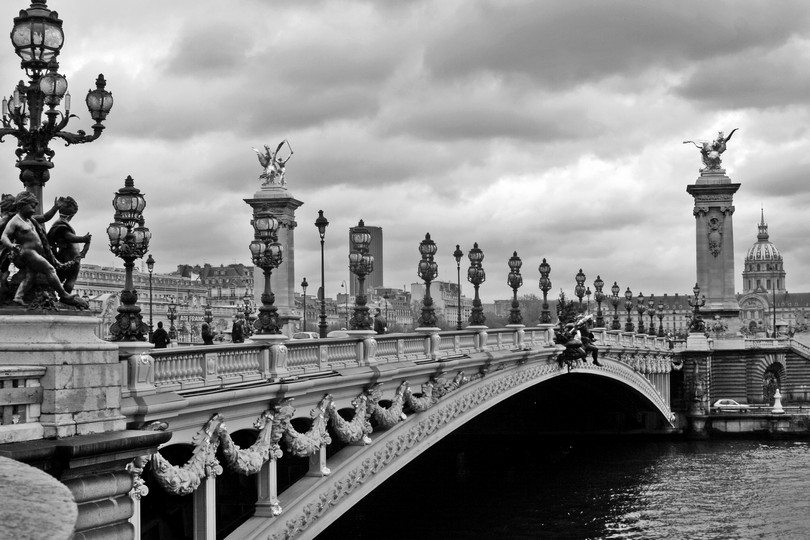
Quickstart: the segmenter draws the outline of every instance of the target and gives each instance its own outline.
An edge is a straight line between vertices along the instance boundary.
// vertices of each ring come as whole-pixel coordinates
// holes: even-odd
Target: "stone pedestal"
[[[295,219],[295,210],[304,203],[294,197],[285,186],[276,184],[270,184],[261,187],[250,199],[244,199],[246,203],[250,205],[254,213],[266,207],[279,222],[278,241],[283,247],[283,261],[279,267],[273,270],[271,277],[271,287],[275,297],[274,305],[278,308],[279,326],[285,327],[285,331],[293,332],[294,328],[289,322],[298,320],[300,315],[294,312],[295,308],[294,294],[296,289],[296,278],[294,266],[294,230],[297,226]],[[254,267],[254,284],[264,284],[264,274],[262,268]],[[257,306],[261,305],[262,286],[256,285],[254,289],[254,300]],[[245,239],[246,248],[251,239]]]
[[[42,434],[46,439],[124,430],[126,418],[120,413],[121,395],[121,373],[117,344],[98,339],[93,332],[100,321],[95,317],[80,315],[0,315],[0,364],[45,368],[40,382],[41,398],[39,421],[43,429]]]
[[[706,305],[700,308],[705,321],[711,321],[716,315],[737,327],[740,308],[735,295],[734,245],[733,240],[733,196],[741,185],[732,182],[723,169],[702,172],[694,184],[687,186],[687,192],[694,197],[694,207],[693,212],[696,222],[696,253],[697,273],[696,280],[702,293],[706,298]]]

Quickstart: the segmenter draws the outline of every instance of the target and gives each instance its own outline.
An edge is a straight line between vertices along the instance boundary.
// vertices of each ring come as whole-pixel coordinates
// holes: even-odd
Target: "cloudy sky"
[[[529,1],[412,0],[378,1],[48,0],[64,21],[65,43],[59,60],[73,96],[73,129],[90,129],[82,98],[102,72],[116,101],[102,138],[91,144],[69,147],[53,142],[55,166],[44,199],[70,194],[80,202],[76,231],[94,234],[88,263],[122,265],[108,251],[105,229],[112,218],[111,198],[128,174],[147,196],[146,223],[153,233],[151,248],[160,272],[174,271],[177,264],[249,264],[250,208],[242,201],[259,189],[261,168],[251,148],[288,139],[296,153],[287,166],[288,189],[305,204],[297,212],[295,262],[297,278],[319,283],[320,245],[314,222],[321,208],[330,222],[326,243],[327,294],[332,297],[347,276],[348,228],[362,219],[385,230],[385,285],[398,287],[417,281],[418,243],[428,231],[438,245],[439,280],[456,281],[455,244],[467,252],[476,241],[483,250],[487,281],[480,290],[485,301],[509,297],[507,260],[515,249],[523,259],[524,293],[538,293],[539,264],[544,256],[552,266],[553,296],[562,287],[571,295],[576,271],[582,267],[590,285],[597,276],[646,295],[689,291],[695,280],[695,225],[687,185],[695,182],[701,163],[698,150],[683,140],[713,138],[717,132],[739,128],[722,160],[732,181],[743,184],[734,199],[736,290],[741,290],[742,259],[755,240],[762,207],[774,242],[784,254],[788,291],[810,291],[808,224],[810,150],[810,2],[759,2]],[[20,192],[12,137],[0,145],[1,192]],[[8,40],[0,57],[0,74],[8,95],[23,74]],[[13,18],[28,0],[2,0],[0,16],[11,30]]]

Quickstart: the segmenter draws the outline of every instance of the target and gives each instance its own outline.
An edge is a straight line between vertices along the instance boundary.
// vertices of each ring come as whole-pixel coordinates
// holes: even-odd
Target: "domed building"
[[[772,332],[774,325],[781,332],[802,327],[805,323],[805,316],[810,300],[810,293],[788,293],[785,282],[786,274],[781,253],[769,239],[768,227],[764,220],[764,209],[758,227],[757,240],[747,252],[743,266],[743,292],[738,298],[741,310],[740,315],[742,326],[752,332]]]

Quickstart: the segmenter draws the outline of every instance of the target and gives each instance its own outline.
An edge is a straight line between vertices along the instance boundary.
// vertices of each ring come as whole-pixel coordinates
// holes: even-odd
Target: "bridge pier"
[[[216,477],[212,475],[202,480],[201,485],[193,492],[193,536],[194,540],[216,540]]]
[[[282,511],[278,498],[278,484],[277,461],[273,456],[266,462],[265,462],[257,476],[258,499],[256,505],[255,516],[266,517],[270,518],[280,515]]]

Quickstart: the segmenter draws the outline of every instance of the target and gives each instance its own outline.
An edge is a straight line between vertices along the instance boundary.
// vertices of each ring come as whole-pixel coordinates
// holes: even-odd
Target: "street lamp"
[[[540,288],[543,293],[543,302],[540,320],[540,324],[547,324],[551,323],[551,316],[547,299],[548,291],[551,289],[552,283],[549,277],[551,268],[544,257],[544,259],[538,268],[541,274],[539,285]]]
[[[351,272],[357,276],[359,288],[355,297],[355,303],[354,312],[350,324],[351,330],[372,330],[372,322],[367,304],[365,281],[365,277],[373,271],[374,257],[368,253],[372,233],[364,226],[364,222],[361,218],[357,227],[352,228],[350,235],[351,249],[349,256],[349,267]]]
[[[618,314],[618,308],[620,304],[620,297],[618,296],[620,289],[616,282],[614,280],[614,284],[611,288],[612,295],[610,299],[612,305],[614,310],[614,314],[611,326],[612,330],[621,330],[621,325],[620,320]]]
[[[651,295],[647,302],[648,308],[647,312],[649,316],[650,322],[648,328],[648,334],[652,336],[656,336],[656,331],[655,327],[654,320],[656,313],[655,308],[656,304],[654,295]]]
[[[345,320],[345,328],[349,327],[348,304],[348,299],[349,295],[347,286],[345,280],[341,280],[341,287],[344,291],[345,295],[344,294]]]
[[[464,255],[460,248],[460,245],[457,244],[453,256],[457,263],[457,324],[456,329],[461,331],[462,327],[462,318],[461,311],[462,313],[461,294],[460,267],[460,262]]]
[[[689,329],[690,332],[699,332],[701,333],[705,331],[705,326],[699,318],[699,311],[700,307],[704,306],[706,302],[705,295],[701,298],[699,298],[700,294],[700,288],[697,282],[693,288],[693,297],[688,298],[688,303],[693,310],[693,314]]]
[[[421,259],[418,265],[417,274],[420,279],[424,280],[425,284],[425,294],[423,298],[423,304],[420,317],[418,321],[419,326],[423,328],[436,328],[437,322],[433,306],[433,301],[430,295],[430,283],[438,276],[438,265],[434,260],[434,256],[437,250],[435,242],[430,238],[430,234],[426,232],[425,239],[420,242],[419,249]]]
[[[206,304],[204,307],[204,313],[203,320],[211,327],[214,317],[213,316],[213,309],[210,303],[210,299],[206,297]]]
[[[177,336],[176,329],[174,323],[176,316],[177,305],[176,305],[174,296],[170,296],[170,302],[167,308],[167,317],[170,323],[169,334],[169,338],[175,341]]]
[[[154,268],[155,261],[150,253],[147,258],[146,262],[149,276],[149,330],[148,339],[151,343],[153,339],[153,313],[152,276]]]
[[[325,217],[322,210],[318,210],[319,215],[315,222],[315,226],[317,227],[320,239],[321,253],[321,277],[320,300],[321,304],[320,309],[319,334],[320,338],[325,338],[327,334],[327,329],[325,301],[325,284],[324,261],[324,241],[326,229],[329,224],[328,220]]]
[[[659,319],[658,337],[663,337],[664,335],[663,323],[664,311],[668,309],[668,306],[661,301],[659,301],[657,314]]]
[[[274,305],[275,297],[271,289],[271,278],[272,270],[279,267],[283,259],[283,248],[277,239],[278,221],[271,213],[268,206],[255,212],[251,224],[254,229],[254,239],[249,245],[253,263],[264,271],[264,289],[261,297],[262,305],[259,309],[258,319],[255,324],[257,333],[264,335],[270,334],[276,335],[281,333],[278,323],[278,316],[277,309]]]
[[[469,321],[471,326],[483,326],[486,322],[481,301],[479,295],[479,287],[486,280],[485,272],[481,264],[484,257],[483,251],[478,246],[477,241],[468,254],[470,265],[467,278],[469,282],[473,284],[475,293],[470,317]]]
[[[517,296],[517,290],[524,283],[520,274],[520,269],[522,265],[522,261],[515,251],[509,260],[508,265],[510,269],[507,280],[507,285],[513,289],[513,297],[511,305],[510,315],[508,321],[509,324],[518,325],[522,324],[522,317]]]
[[[110,331],[113,341],[145,341],[144,331],[148,334],[149,328],[142,320],[137,302],[137,294],[133,281],[134,260],[142,257],[148,249],[151,232],[144,225],[143,211],[146,205],[145,198],[135,186],[131,176],[127,176],[124,187],[117,191],[112,202],[115,211],[114,220],[107,228],[111,252],[123,260],[125,269],[125,283],[115,323],[111,325]]]
[[[2,98],[0,141],[6,134],[17,138],[16,167],[20,169],[19,177],[28,191],[34,194],[39,202],[38,214],[42,212],[42,188],[49,179],[55,152],[47,146],[53,138],[62,138],[67,145],[91,142],[99,137],[104,129],[103,123],[113,104],[112,94],[105,90],[106,82],[101,74],[96,81],[96,89],[88,92],[85,100],[91,116],[95,122],[92,135],[87,135],[82,129],[75,133],[64,131],[72,117],[66,78],[57,72],[59,65],[56,61],[64,42],[62,23],[56,12],[48,9],[45,0],[35,0],[27,10],[21,10],[19,16],[15,17],[11,37],[15,52],[21,59],[21,65],[29,79],[27,83],[20,81],[9,98]],[[64,112],[56,109],[64,97]]]
[[[301,284],[303,292],[303,330],[305,331],[307,330],[306,321],[307,312],[306,309],[306,290],[308,286],[307,280],[305,276]]]
[[[240,310],[237,306],[237,311],[239,311],[240,319],[243,315],[245,323],[243,326],[243,331],[244,337],[250,337],[253,333],[253,326],[251,322],[251,315],[254,311],[253,304],[252,305],[253,297],[251,291],[247,290],[243,298],[243,308]]]
[[[585,293],[587,299],[586,310],[587,313],[590,313],[590,298],[592,294],[592,292],[588,286]]]
[[[631,311],[633,306],[632,299],[632,293],[629,287],[628,287],[624,294],[625,300],[625,308],[627,312],[625,327],[625,332],[634,332],[634,326],[631,319]]]
[[[383,299],[385,300],[385,315],[386,323],[387,325],[388,317],[388,316],[389,295],[387,293],[383,295]]]
[[[584,285],[586,278],[585,274],[583,272],[580,268],[575,277],[576,284],[575,289],[575,294],[578,298],[579,302],[578,310],[581,314],[583,312],[582,299],[585,294],[586,289]]]
[[[643,315],[646,310],[646,306],[644,303],[644,295],[640,292],[637,298],[636,308],[638,315],[638,333],[642,334],[646,333],[644,325]]]
[[[603,328],[605,325],[603,314],[601,307],[602,302],[605,300],[605,295],[603,292],[604,282],[598,274],[596,281],[594,281],[595,291],[595,301],[597,302],[596,327]]]

